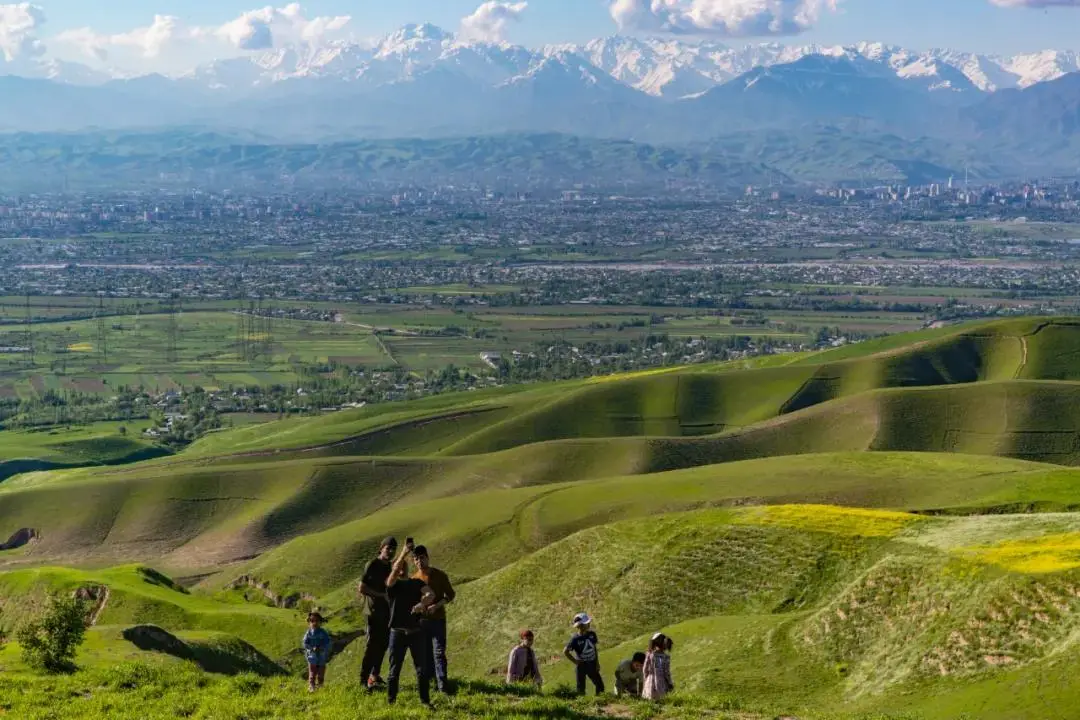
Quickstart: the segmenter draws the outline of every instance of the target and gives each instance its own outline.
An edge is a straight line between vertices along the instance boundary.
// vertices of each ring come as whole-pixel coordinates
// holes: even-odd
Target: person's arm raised
[[[395,561],[386,583],[388,589],[395,586],[398,581],[405,573],[409,552],[408,548],[404,548]]]

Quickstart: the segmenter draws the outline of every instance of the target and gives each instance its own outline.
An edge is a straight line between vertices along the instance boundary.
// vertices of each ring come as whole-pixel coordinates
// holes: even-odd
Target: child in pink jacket
[[[510,652],[506,680],[508,684],[521,683],[533,684],[538,688],[542,687],[543,681],[538,661],[532,647],[534,640],[534,633],[530,630],[523,630],[520,634],[520,643]]]

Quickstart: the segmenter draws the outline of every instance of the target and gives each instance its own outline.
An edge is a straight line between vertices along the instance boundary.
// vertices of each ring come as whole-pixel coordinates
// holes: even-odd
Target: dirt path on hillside
[[[1020,338],[1022,355],[1020,364],[1014,376],[1014,379],[1019,379],[1026,367],[1028,360],[1028,356],[1029,350],[1026,336],[1021,335]]]
[[[100,617],[107,607],[110,597],[110,590],[108,586],[102,586],[103,591],[101,597],[98,602],[91,615],[89,623],[91,627],[96,626]]]

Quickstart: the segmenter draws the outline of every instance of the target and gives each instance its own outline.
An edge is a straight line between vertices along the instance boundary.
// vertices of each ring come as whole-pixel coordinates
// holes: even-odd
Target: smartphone
[[[407,537],[405,541],[405,547],[411,551],[415,546],[413,537]]]

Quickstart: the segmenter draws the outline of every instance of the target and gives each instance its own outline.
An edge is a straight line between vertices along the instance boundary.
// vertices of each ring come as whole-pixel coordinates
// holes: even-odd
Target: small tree
[[[16,638],[21,646],[24,660],[32,667],[51,673],[69,672],[74,666],[73,662],[77,649],[84,640],[86,625],[86,606],[84,601],[76,597],[63,595],[52,595],[46,613],[37,620],[27,623],[19,629]]]

